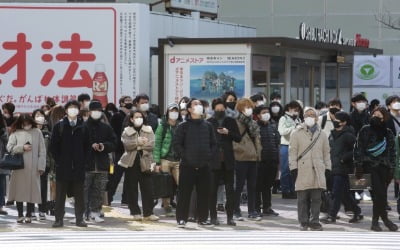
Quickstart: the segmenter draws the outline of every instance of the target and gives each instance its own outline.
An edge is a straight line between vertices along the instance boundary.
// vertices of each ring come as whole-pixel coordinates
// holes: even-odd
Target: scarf
[[[255,138],[256,138],[257,135],[259,135],[259,127],[256,122],[251,119],[251,118],[246,116],[241,113],[239,113],[238,120],[243,124],[244,124],[249,133],[250,137]]]

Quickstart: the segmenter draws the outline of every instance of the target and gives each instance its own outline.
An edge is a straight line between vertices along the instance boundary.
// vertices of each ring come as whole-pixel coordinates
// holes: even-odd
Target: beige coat
[[[22,130],[18,130],[10,135],[7,146],[7,150],[12,153],[23,153],[24,165],[24,169],[16,170],[11,172],[10,185],[8,197],[8,200],[22,202],[27,202],[41,204],[40,175],[38,170],[45,171],[46,163],[46,149],[42,132],[38,129],[34,128],[28,131]],[[32,150],[28,152],[24,152],[23,146],[28,142],[30,142],[32,146]]]
[[[301,126],[295,129],[290,138],[289,151],[289,166],[290,170],[298,169],[298,173],[295,185],[295,190],[298,191],[312,189],[326,189],[325,169],[331,170],[330,150],[328,138],[324,132],[322,132],[313,148],[297,162],[297,157],[305,151],[305,150],[318,135],[320,131],[320,127],[318,125],[318,129],[313,135],[303,123]]]
[[[244,135],[239,143],[235,142],[231,142],[233,143],[233,147],[235,159],[237,161],[258,161],[260,160],[261,150],[262,149],[260,141],[260,137],[259,132],[255,139],[255,143],[254,144],[248,133],[244,133],[244,132],[246,128],[240,121],[236,120],[239,129],[240,135]]]
[[[148,155],[152,156],[152,152],[154,147],[155,137],[151,126],[147,126],[143,125],[139,133],[132,127],[126,127],[122,133],[121,140],[124,146],[125,150],[124,154],[122,155],[120,161],[117,163],[121,166],[127,168],[133,166],[138,150],[143,150],[143,155]],[[143,144],[138,141],[138,136],[142,137],[146,137],[149,141],[147,143]]]

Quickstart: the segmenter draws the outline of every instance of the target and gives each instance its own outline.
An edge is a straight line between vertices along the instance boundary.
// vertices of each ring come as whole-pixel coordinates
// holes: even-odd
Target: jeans
[[[281,145],[280,150],[280,170],[281,172],[280,181],[282,193],[290,193],[295,191],[295,189],[293,181],[290,172],[288,160],[288,145]]]
[[[321,202],[321,195],[322,189],[307,189],[309,190],[305,190],[297,191],[298,219],[299,223],[303,225],[304,224],[315,224],[319,223],[319,218]]]
[[[350,191],[349,177],[346,175],[334,175],[333,177],[332,175],[333,181],[332,189],[333,199],[333,204],[331,208],[330,207],[329,215],[334,218],[336,218],[336,216],[339,210],[340,210],[341,202],[348,204],[349,208],[354,214],[358,214],[362,213],[360,208],[357,204],[354,198],[354,197]]]
[[[249,215],[256,213],[255,206],[256,187],[257,175],[257,163],[252,161],[236,161],[235,169],[236,181],[235,189],[234,206],[234,211],[236,214],[240,213],[240,199],[243,188],[246,181],[247,181],[248,208]]]

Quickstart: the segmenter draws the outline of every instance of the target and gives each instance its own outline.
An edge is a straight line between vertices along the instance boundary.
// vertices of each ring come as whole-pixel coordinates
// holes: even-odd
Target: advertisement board
[[[361,86],[383,86],[390,87],[390,56],[354,56],[353,77],[354,87]]]
[[[2,3],[0,7],[1,34],[0,39],[0,103],[11,102],[15,104],[17,112],[30,112],[44,104],[48,97],[53,97],[57,103],[63,104],[71,99],[75,99],[81,93],[88,93],[94,98],[100,99],[104,105],[108,102],[118,103],[118,98],[122,95],[136,96],[141,76],[140,67],[148,67],[148,61],[142,59],[148,57],[148,37],[144,36],[138,37],[149,26],[147,5],[135,4],[14,4]],[[92,83],[96,70],[104,71],[108,81]]]

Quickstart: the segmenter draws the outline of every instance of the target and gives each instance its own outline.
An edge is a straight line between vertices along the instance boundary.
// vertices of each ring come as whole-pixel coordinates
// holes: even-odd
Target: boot
[[[377,232],[381,232],[382,230],[382,229],[379,224],[378,219],[375,219],[373,218],[371,226],[371,230]]]
[[[392,221],[387,218],[383,219],[382,219],[384,224],[389,230],[395,232],[393,231],[398,231],[398,226],[392,222]]]
[[[349,220],[349,223],[356,223],[363,219],[364,218],[362,214],[354,214],[352,219]]]

